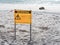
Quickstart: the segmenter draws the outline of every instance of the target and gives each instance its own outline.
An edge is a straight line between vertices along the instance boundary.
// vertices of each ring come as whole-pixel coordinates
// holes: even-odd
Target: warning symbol
[[[31,10],[15,10],[14,13],[14,22],[17,24],[31,24],[32,21],[30,20],[32,19]]]
[[[21,18],[18,14],[15,18],[16,20],[20,20]]]

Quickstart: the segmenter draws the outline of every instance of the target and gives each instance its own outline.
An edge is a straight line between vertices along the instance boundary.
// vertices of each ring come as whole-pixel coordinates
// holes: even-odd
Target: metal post
[[[16,21],[14,24],[14,40],[16,40]]]
[[[30,15],[30,17],[30,27],[30,40],[29,40],[27,45],[33,45],[32,38],[32,19],[31,21],[32,18],[31,17]]]
[[[31,23],[30,26],[30,42],[32,40],[31,37]]]

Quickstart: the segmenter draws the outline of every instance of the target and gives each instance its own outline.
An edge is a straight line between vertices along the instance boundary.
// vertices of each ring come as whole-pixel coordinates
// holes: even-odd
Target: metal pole
[[[32,33],[31,30],[32,26],[31,28],[32,24],[31,25],[32,21],[31,19],[32,19],[31,15],[30,14],[30,43],[32,39],[31,38],[32,34],[31,33]]]
[[[31,37],[31,23],[30,26],[30,42],[32,40]]]
[[[31,18],[30,21],[30,40],[29,40],[27,45],[33,45],[32,38],[32,19],[31,21],[32,17],[29,18]]]
[[[16,21],[14,24],[14,40],[16,40]]]

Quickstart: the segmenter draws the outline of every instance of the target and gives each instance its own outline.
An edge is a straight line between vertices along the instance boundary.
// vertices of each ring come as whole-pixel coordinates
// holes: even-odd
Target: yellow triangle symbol
[[[16,20],[20,20],[21,19],[19,15],[18,14],[15,18]]]

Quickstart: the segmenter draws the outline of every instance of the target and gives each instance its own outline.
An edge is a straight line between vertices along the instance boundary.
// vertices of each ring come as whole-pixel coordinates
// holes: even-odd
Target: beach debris
[[[0,28],[5,28],[5,26],[4,25],[0,25]]]
[[[39,10],[45,10],[45,8],[44,7],[40,7]]]
[[[23,30],[18,30],[21,32],[27,32],[29,31]]]
[[[46,30],[50,29],[47,27],[38,27],[41,29]]]

